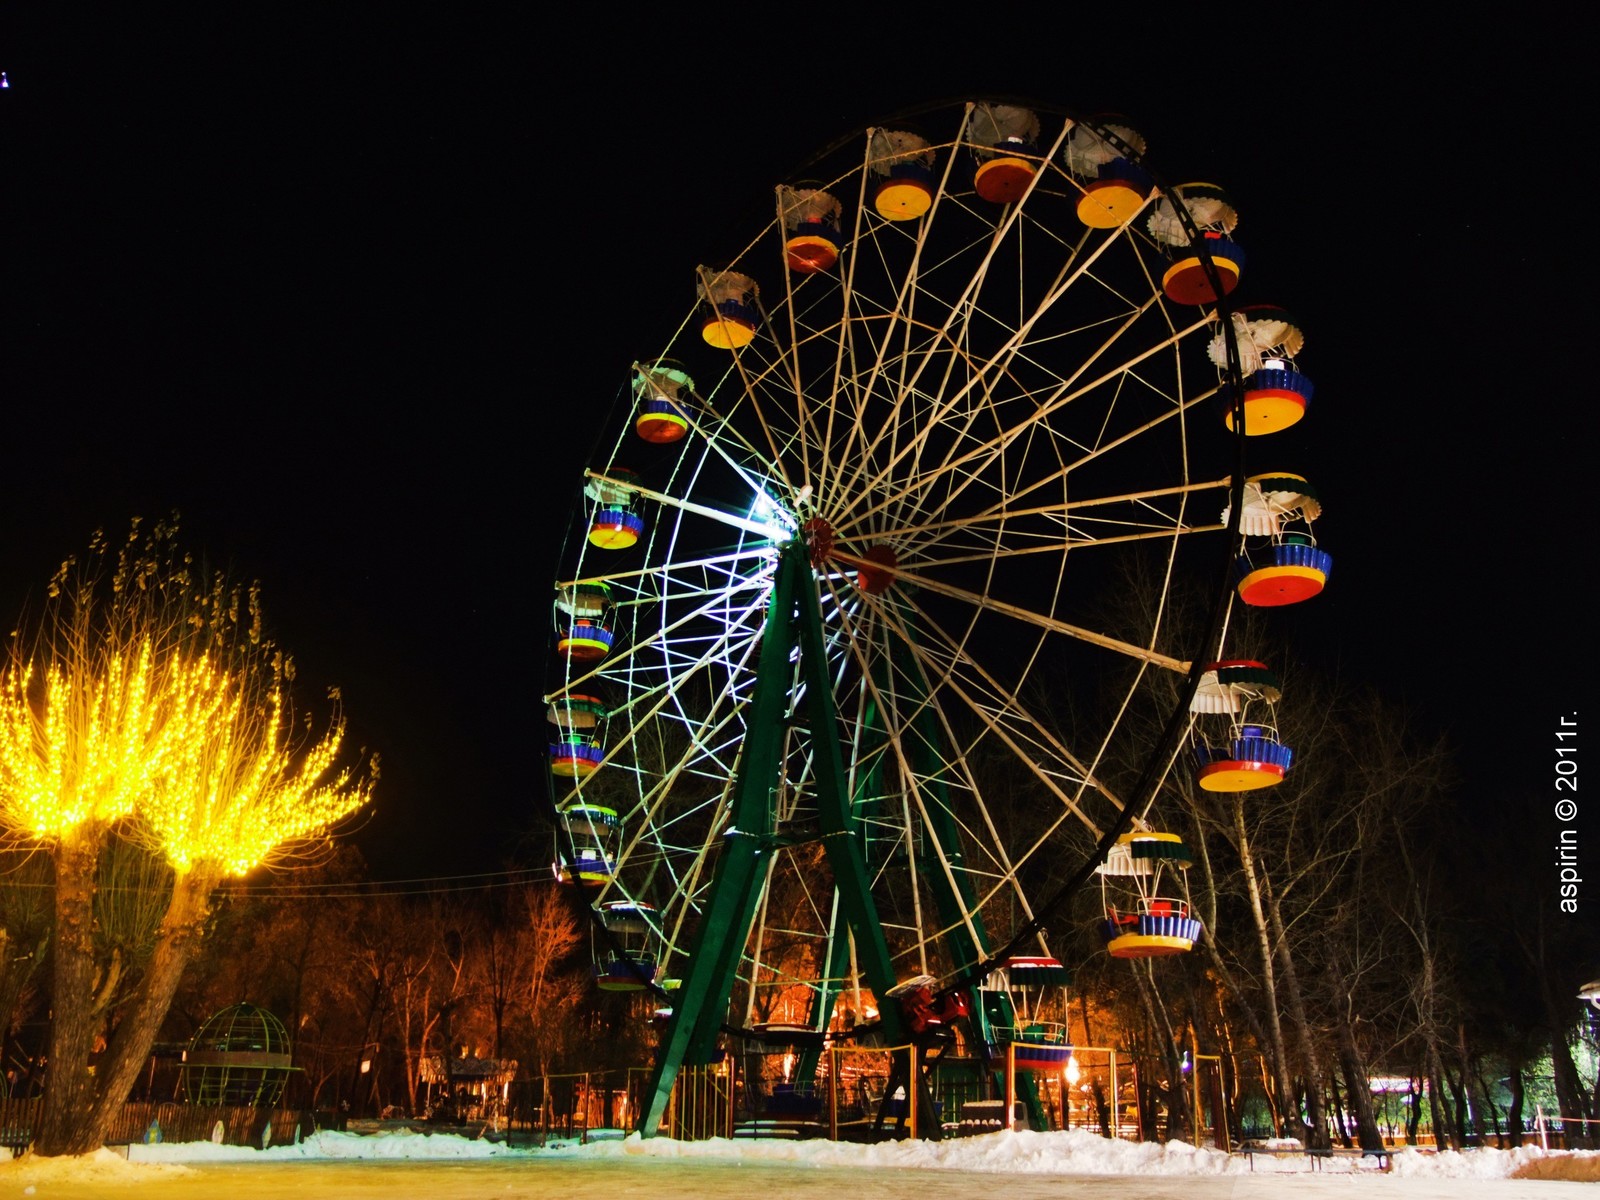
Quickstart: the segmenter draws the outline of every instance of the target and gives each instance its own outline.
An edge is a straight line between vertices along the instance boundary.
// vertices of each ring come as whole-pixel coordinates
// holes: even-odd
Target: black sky
[[[270,617],[309,686],[340,685],[356,740],[383,754],[381,800],[359,835],[379,877],[495,870],[525,836],[542,804],[548,592],[588,441],[578,418],[613,399],[632,361],[660,347],[693,302],[693,267],[731,255],[770,209],[770,190],[822,145],[896,110],[942,97],[1007,96],[1136,118],[1163,176],[1221,182],[1236,198],[1250,263],[1240,300],[1290,307],[1310,332],[1303,364],[1318,394],[1293,454],[1328,506],[1317,532],[1337,563],[1329,592],[1289,620],[1307,659],[1377,683],[1464,746],[1473,796],[1534,816],[1548,791],[1552,723],[1578,707],[1592,538],[1583,517],[1594,387],[1586,363],[1589,153],[1566,136],[1586,107],[1563,29],[1198,23],[1142,17],[1095,27],[1055,9],[945,19],[747,10],[741,27],[638,21],[617,10],[558,29],[517,8],[328,6],[318,9],[216,7],[7,9],[0,17],[3,292],[0,601],[13,614],[93,528],[180,509],[192,543],[264,584]]]

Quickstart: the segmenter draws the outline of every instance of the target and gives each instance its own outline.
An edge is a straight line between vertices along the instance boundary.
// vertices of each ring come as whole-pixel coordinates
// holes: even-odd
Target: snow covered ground
[[[908,1142],[863,1146],[823,1142],[639,1140],[637,1136],[527,1150],[445,1135],[402,1134],[367,1136],[321,1132],[297,1145],[258,1150],[201,1143],[133,1146],[127,1158],[111,1150],[69,1160],[20,1159],[0,1165],[0,1198],[25,1196],[48,1200],[149,1197],[164,1200],[262,1200],[292,1196],[309,1200],[483,1200],[488,1197],[601,1196],[607,1199],[708,1200],[718,1197],[848,1196],[850,1200],[924,1200],[991,1195],[1018,1200],[1079,1194],[1111,1200],[1206,1200],[1223,1197],[1290,1197],[1305,1200],[1352,1196],[1406,1200],[1482,1200],[1486,1198],[1600,1196],[1600,1152],[1544,1152],[1534,1147],[1433,1154],[1399,1151],[1388,1174],[1362,1162],[1335,1158],[1313,1172],[1306,1158],[1256,1159],[1253,1169],[1244,1159],[1186,1145],[1112,1142],[1087,1133],[998,1133],[937,1143]]]

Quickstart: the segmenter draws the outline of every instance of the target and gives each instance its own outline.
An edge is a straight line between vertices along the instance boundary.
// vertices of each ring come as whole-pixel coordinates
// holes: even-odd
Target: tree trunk
[[[42,1155],[82,1154],[101,1146],[147,1059],[186,966],[203,933],[215,878],[208,872],[191,872],[178,877],[169,907],[161,925],[152,957],[126,1006],[126,1010],[94,1075],[85,1071],[85,1081],[71,1080],[66,1088],[53,1070],[46,1098],[47,1111],[54,1105],[49,1123],[42,1121],[36,1152]],[[58,995],[81,997],[87,1008],[95,994],[92,986],[85,987],[77,977],[65,985],[78,989]],[[88,1025],[91,1042],[98,1022],[90,1008]]]
[[[138,1075],[142,1072],[186,967],[202,939],[210,908],[210,898],[218,880],[215,870],[200,869],[182,873],[175,879],[172,900],[160,927],[154,952],[117,1028],[100,1068],[99,1094],[76,1153],[99,1147],[121,1110]]]
[[[98,858],[104,835],[103,827],[81,827],[57,843],[54,854],[56,868],[54,961],[50,1050],[47,1084],[33,1151],[42,1156],[80,1153],[94,1146],[79,1146],[80,1126],[95,1101],[95,1077],[89,1066],[102,1019],[96,1005],[97,991],[93,906]]]
[[[1447,1148],[1459,1148],[1459,1140],[1455,1132],[1446,1100],[1443,1094],[1442,1069],[1437,1045],[1430,1040],[1426,1043],[1426,1066],[1425,1071],[1430,1117],[1433,1128],[1435,1146],[1440,1149]]]
[[[1340,1146],[1347,1149],[1352,1148],[1349,1133],[1350,1120],[1341,1091],[1337,1075],[1330,1072],[1328,1081],[1332,1111],[1338,1134]]]
[[[1522,1064],[1520,1060],[1511,1062],[1508,1077],[1508,1089],[1510,1093],[1511,1102],[1508,1114],[1508,1137],[1511,1148],[1520,1147],[1523,1142],[1524,1086]]]
[[[1289,1009],[1306,1072],[1305,1138],[1308,1146],[1323,1147],[1326,1141],[1326,1123],[1322,1097],[1323,1074],[1303,995],[1276,893],[1267,886],[1263,891]]]
[[[1550,1022],[1549,1042],[1554,1080],[1566,1147],[1570,1149],[1584,1144],[1584,1125],[1577,1119],[1587,1116],[1588,1108],[1565,1028],[1552,1018]]]
[[[1234,814],[1237,845],[1256,929],[1258,946],[1262,963],[1262,985],[1265,993],[1269,1040],[1268,1045],[1277,1097],[1275,1105],[1279,1126],[1278,1133],[1284,1135],[1292,1111],[1298,1125],[1298,1114],[1292,1107],[1293,1088],[1289,1070],[1280,1016],[1270,932],[1264,909],[1262,892],[1245,824],[1243,794],[1234,795]]]
[[[1383,1138],[1375,1120],[1371,1100],[1370,1081],[1353,1035],[1347,1022],[1339,1023],[1339,1050],[1340,1068],[1345,1080],[1347,1101],[1355,1120],[1360,1145],[1363,1150],[1383,1149]]]
[[[1466,1090],[1467,1084],[1466,1079],[1450,1073],[1449,1069],[1441,1064],[1441,1072],[1446,1086],[1450,1094],[1452,1127],[1460,1148],[1473,1144],[1468,1128],[1469,1106]]]
[[[1187,1089],[1173,1029],[1163,1000],[1155,987],[1149,962],[1135,964],[1134,973],[1138,991],[1161,1059],[1168,1084],[1166,1110],[1168,1139],[1184,1140],[1188,1134],[1189,1125]],[[1153,1115],[1148,1127],[1154,1132]],[[1151,1079],[1151,1093],[1157,1091]]]

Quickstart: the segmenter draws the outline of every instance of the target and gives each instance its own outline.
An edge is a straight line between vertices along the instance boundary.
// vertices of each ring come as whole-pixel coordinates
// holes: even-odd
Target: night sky
[[[1464,747],[1471,821],[1548,817],[1554,721],[1578,710],[1592,547],[1584,494],[1594,388],[1587,361],[1588,151],[1563,133],[1587,107],[1558,30],[1386,28],[1380,38],[1266,20],[1182,31],[1143,17],[1098,29],[1064,17],[859,20],[839,8],[757,17],[737,28],[624,24],[622,11],[557,31],[516,8],[333,6],[302,11],[222,5],[122,13],[111,6],[0,13],[0,164],[3,612],[16,615],[92,530],[181,510],[188,543],[264,586],[270,622],[300,663],[303,701],[340,686],[356,742],[383,755],[379,802],[356,835],[379,879],[481,872],[546,853],[526,841],[543,806],[549,589],[591,438],[584,421],[626,386],[630,362],[658,350],[693,303],[693,267],[731,256],[770,213],[771,191],[820,147],[896,111],[939,98],[1018,97],[1079,112],[1127,112],[1149,139],[1149,160],[1169,181],[1213,180],[1233,194],[1250,263],[1237,301],[1287,306],[1309,331],[1302,362],[1318,393],[1287,464],[1316,482],[1327,510],[1316,531],[1336,560],[1329,592],[1285,618],[1306,661],[1377,684]]]

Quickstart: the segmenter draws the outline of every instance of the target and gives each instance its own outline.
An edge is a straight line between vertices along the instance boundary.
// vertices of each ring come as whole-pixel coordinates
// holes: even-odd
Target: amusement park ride
[[[956,1021],[986,1055],[1012,1043],[1021,1070],[1044,1069],[1072,1053],[1062,1033],[1033,1020],[1034,992],[1069,982],[1045,940],[1043,920],[1099,875],[1106,950],[1120,959],[1181,954],[1203,935],[1184,882],[1189,849],[1154,823],[1153,803],[1186,735],[1198,788],[1230,793],[1274,786],[1292,766],[1275,724],[1278,680],[1262,663],[1224,657],[1227,604],[1288,605],[1320,592],[1332,565],[1310,532],[1321,507],[1308,481],[1281,471],[1246,474],[1245,441],[1290,427],[1305,414],[1313,388],[1297,366],[1305,334],[1282,308],[1231,306],[1245,263],[1232,201],[1212,183],[1164,185],[1145,162],[1143,138],[1121,117],[1046,117],[1016,105],[978,102],[872,130],[815,160],[816,181],[778,187],[771,220],[730,264],[697,269],[694,304],[662,354],[637,361],[618,416],[599,430],[553,595],[555,686],[547,698],[559,879],[582,890],[595,916],[596,979],[601,988],[651,993],[665,1015],[639,1129],[658,1129],[680,1067],[712,1062],[729,1040],[793,1030],[802,1087],[827,1042],[905,1046],[946,1037]],[[1186,544],[1210,537],[1232,570],[1198,655],[1166,654],[1170,593],[1189,577]],[[1126,599],[1116,637],[1090,628],[1120,556],[1144,559],[1157,594]],[[1182,697],[1158,741],[1130,715],[1148,674],[1177,673]],[[1120,691],[1099,717],[1062,719],[1051,697],[1083,678]],[[1064,882],[1052,885],[1073,825],[1097,847]]]

